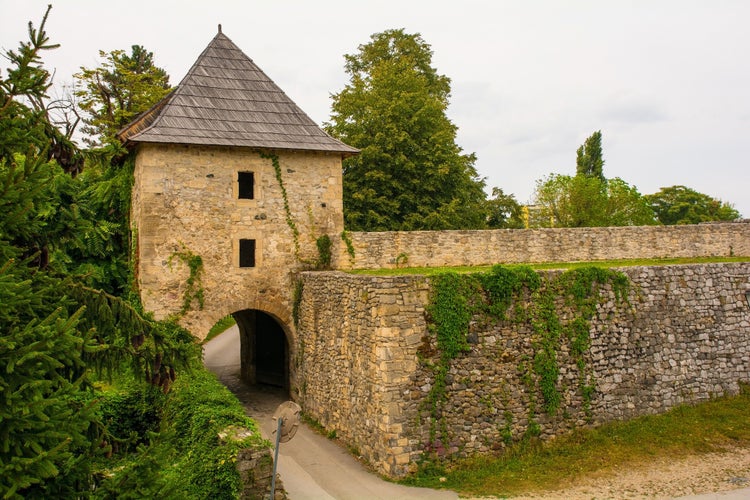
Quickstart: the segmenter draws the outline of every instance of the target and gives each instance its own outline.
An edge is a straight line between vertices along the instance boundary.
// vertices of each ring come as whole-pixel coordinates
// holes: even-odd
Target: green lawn
[[[735,256],[731,257],[670,258],[652,259],[640,259],[575,262],[560,262],[523,264],[538,270],[559,269],[570,269],[590,266],[609,267],[652,266],[677,265],[707,263],[750,262],[750,256]],[[449,271],[461,273],[489,271],[492,266],[460,266],[458,267],[408,267],[393,269],[355,270],[346,271],[350,273],[381,276],[418,274],[423,275],[433,275]],[[522,264],[507,264],[509,266],[520,265]]]
[[[204,344],[225,331],[236,324],[234,318],[230,315],[228,315],[219,320],[210,330],[207,336],[203,341]]]

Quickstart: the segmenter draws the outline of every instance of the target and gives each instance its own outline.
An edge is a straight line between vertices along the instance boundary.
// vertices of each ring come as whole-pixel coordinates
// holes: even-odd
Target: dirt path
[[[592,477],[559,491],[514,497],[516,500],[537,499],[569,499],[573,500],[608,499],[670,499],[674,498],[733,499],[750,499],[750,449],[737,449],[730,452],[718,453],[657,461],[608,476]]]

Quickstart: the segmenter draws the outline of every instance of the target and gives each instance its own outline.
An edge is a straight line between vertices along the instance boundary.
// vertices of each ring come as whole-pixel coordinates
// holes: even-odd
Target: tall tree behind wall
[[[345,67],[350,82],[333,97],[331,121],[325,127],[330,134],[361,150],[361,155],[345,160],[343,173],[345,222],[349,229],[366,231],[465,228],[485,228],[487,217],[483,180],[477,176],[474,154],[464,154],[455,141],[457,128],[446,116],[450,91],[450,80],[432,67],[432,50],[419,34],[408,34],[399,28],[372,35],[370,42],[359,46],[358,53],[345,56]]]
[[[130,55],[121,49],[108,52],[99,51],[103,61],[100,66],[92,69],[84,68],[76,75],[78,104],[83,116],[84,142],[90,146],[87,163],[82,177],[87,205],[95,214],[97,239],[89,240],[97,244],[84,249],[88,254],[96,254],[93,258],[83,259],[84,254],[74,256],[78,270],[91,276],[92,285],[118,295],[123,294],[128,278],[128,264],[130,237],[130,197],[132,185],[133,160],[115,136],[117,132],[139,114],[149,109],[170,91],[168,75],[164,69],[155,66],[153,53],[138,45],[132,45]]]
[[[730,204],[682,185],[677,185],[669,187],[661,188],[658,192],[645,197],[661,223],[666,225],[685,224],[696,224],[709,221],[729,221],[740,218],[740,213]]]
[[[168,94],[170,90],[169,77],[165,70],[154,65],[153,54],[140,45],[133,45],[129,56],[124,50],[116,50],[109,52],[100,51],[100,56],[103,60],[101,65],[92,69],[81,67],[81,72],[75,75],[78,82],[76,95],[79,99],[78,105],[84,113],[84,126],[81,130],[88,136],[83,140],[90,146],[98,146],[116,142],[115,135],[117,131],[127,124],[138,114],[148,109]]]
[[[585,141],[583,145],[581,145],[577,151],[576,167],[576,175],[580,175],[588,177],[594,177],[604,182],[606,179],[603,173],[603,168],[604,162],[601,142],[602,138],[601,131],[596,131],[589,137]]]
[[[601,143],[602,137],[601,131],[596,131],[576,151],[576,176],[551,174],[545,178],[538,180],[534,196],[536,205],[541,208],[541,216],[538,220],[555,227],[578,227],[648,225],[657,224],[653,212],[637,189],[619,178],[607,179],[603,173],[604,162]]]

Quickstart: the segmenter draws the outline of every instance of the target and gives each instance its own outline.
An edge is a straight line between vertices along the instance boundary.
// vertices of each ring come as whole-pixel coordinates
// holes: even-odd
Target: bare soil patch
[[[742,488],[750,488],[750,448],[736,448],[731,451],[659,460],[606,474],[586,477],[559,490],[541,492],[514,497],[515,500],[538,499],[569,499],[573,500],[610,499],[668,499],[701,494],[722,492]]]

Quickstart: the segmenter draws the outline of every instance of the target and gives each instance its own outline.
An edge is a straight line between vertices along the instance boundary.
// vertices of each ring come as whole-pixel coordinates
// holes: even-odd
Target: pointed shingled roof
[[[204,50],[178,86],[166,97],[121,130],[117,137],[124,142],[138,142],[233,146],[269,149],[318,151],[340,153],[346,156],[357,154],[358,150],[328,135],[306,114],[247,56],[219,28],[219,32]]]

